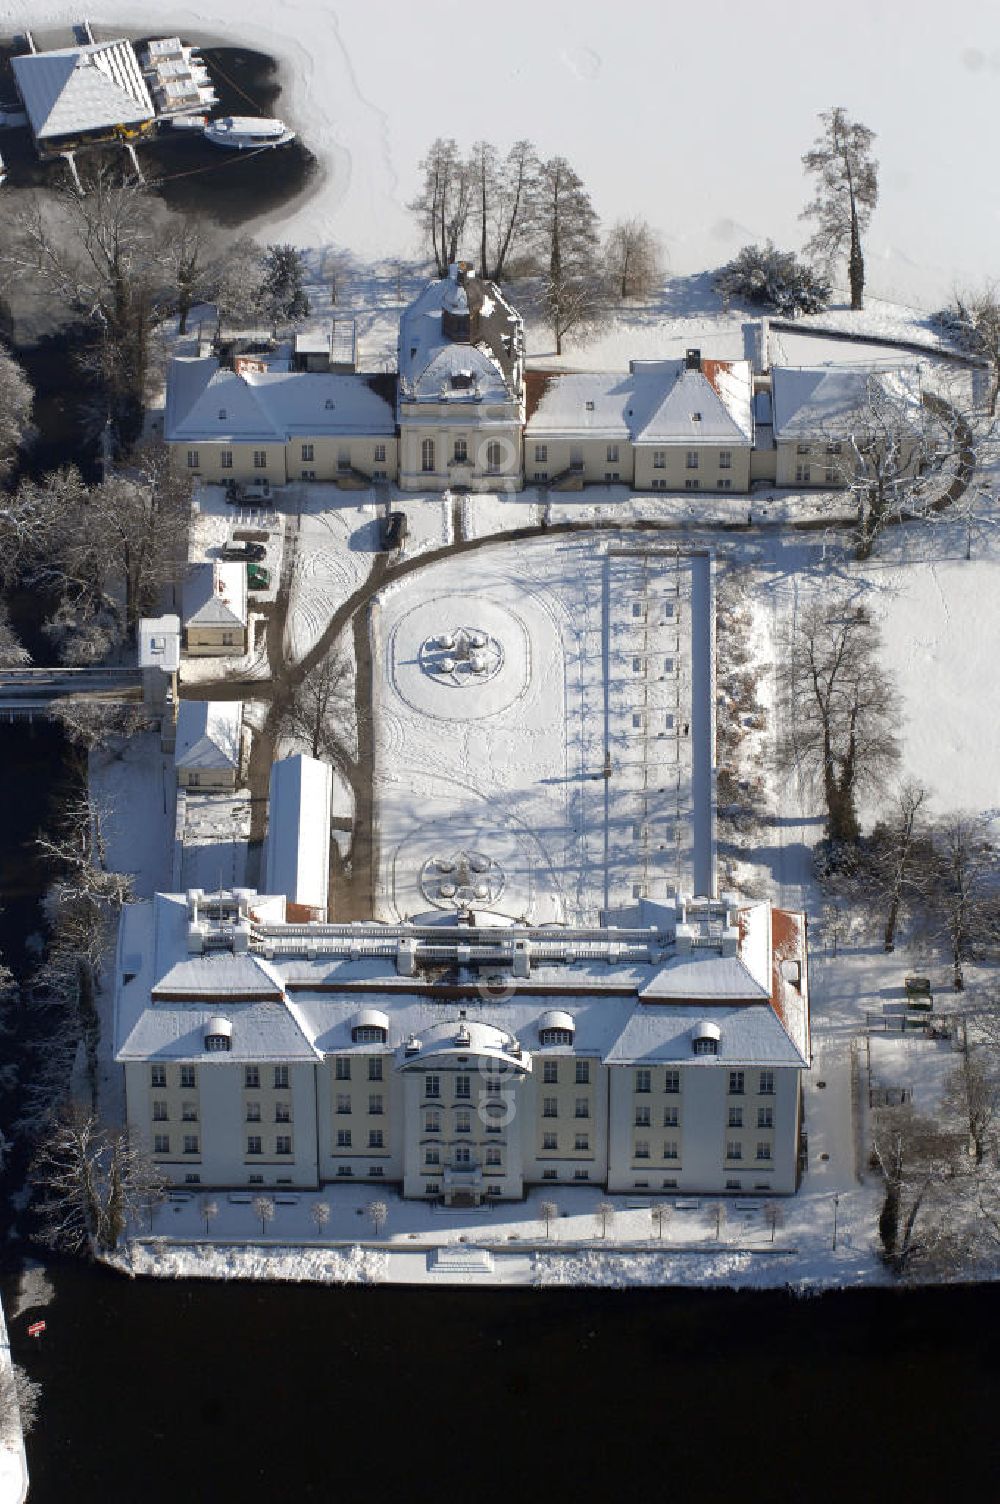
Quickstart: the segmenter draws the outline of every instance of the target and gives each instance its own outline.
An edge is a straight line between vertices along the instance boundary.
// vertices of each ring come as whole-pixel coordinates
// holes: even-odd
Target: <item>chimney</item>
[[[701,352],[699,348],[688,348],[685,352],[685,366],[686,370],[701,371]]]

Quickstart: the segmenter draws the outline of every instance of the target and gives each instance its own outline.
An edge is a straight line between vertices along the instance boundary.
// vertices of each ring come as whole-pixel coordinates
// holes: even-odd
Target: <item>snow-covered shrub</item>
[[[779,251],[769,239],[764,245],[750,245],[743,248],[734,259],[719,270],[712,281],[716,291],[725,297],[741,299],[783,315],[793,317],[800,313],[818,313],[828,306],[832,290],[828,281],[818,272],[790,252]]]

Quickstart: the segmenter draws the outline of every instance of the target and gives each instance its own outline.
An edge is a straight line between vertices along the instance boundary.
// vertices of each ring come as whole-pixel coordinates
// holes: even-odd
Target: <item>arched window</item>
[[[423,472],[428,473],[433,473],[435,469],[435,443],[433,439],[429,438],[422,441],[421,450],[421,467]]]

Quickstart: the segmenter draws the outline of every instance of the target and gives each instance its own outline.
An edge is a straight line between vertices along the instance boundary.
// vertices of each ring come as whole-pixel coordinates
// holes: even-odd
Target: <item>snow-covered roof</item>
[[[400,319],[399,346],[400,401],[508,402],[519,398],[522,321],[494,284],[468,278],[463,286],[451,277],[430,282],[404,311]],[[473,341],[453,340],[443,331],[442,309],[457,317],[468,313],[474,325]]]
[[[847,366],[795,367],[775,366],[772,370],[772,399],[774,435],[778,441],[819,436],[848,436],[873,394],[881,394],[904,411],[912,404],[916,424],[920,399],[920,373],[917,364],[895,367]]]
[[[325,911],[328,900],[332,771],[328,764],[308,756],[298,755],[276,762],[272,767],[270,777],[269,820],[266,851],[266,887],[268,892],[284,894],[290,902]]]
[[[352,946],[342,962],[330,956],[283,955],[275,944],[281,926],[261,918],[283,901],[246,894],[238,920],[245,948],[219,944],[225,929],[223,914],[234,895],[171,895],[127,908],[119,949],[118,1058],[141,1058],[141,1051],[192,1058],[202,1054],[204,1031],[221,1009],[233,1028],[233,1053],[292,1059],[374,1048],[353,1038],[366,1022],[385,1030],[399,1069],[433,1056],[445,1066],[468,1056],[499,1056],[526,1067],[544,1028],[571,1028],[574,1051],[620,1065],[654,1060],[803,1066],[810,1060],[804,918],[760,903],[738,910],[738,932],[743,968],[739,995],[733,987],[733,959],[708,942],[680,957],[674,972],[698,973],[699,992],[662,996],[646,984],[665,973],[660,960],[621,966],[614,959],[534,967],[494,1002],[470,982],[466,999],[435,996],[436,978],[397,974],[394,948],[401,935],[376,925],[290,927],[305,943],[330,931]],[[718,1054],[695,1056],[693,1039],[718,1031]],[[220,918],[213,928],[213,905],[218,901]],[[601,933],[619,938],[628,932],[618,929]],[[205,942],[201,953],[191,949],[198,938]],[[755,974],[762,963],[765,986]]]
[[[103,131],[119,126],[139,124],[154,119],[153,105],[132,44],[124,39],[13,57],[12,62],[15,78],[36,139],[43,140]]]
[[[551,374],[526,425],[527,439],[558,435],[586,438],[628,439],[635,444],[749,444],[753,433],[751,368],[749,362],[705,360],[699,370],[687,369],[683,360],[634,362],[631,373]]]
[[[180,618],[172,613],[161,617],[140,619],[138,634],[138,662],[140,668],[155,667],[167,672],[174,672],[179,668],[181,628]]]
[[[189,565],[183,582],[182,607],[185,628],[195,627],[246,627],[248,616],[246,567],[243,563],[213,560]]]
[[[216,357],[177,357],[172,360],[168,374],[164,429],[166,441],[178,443],[287,441],[295,436],[356,435],[391,435],[396,431],[392,407],[373,390],[362,375],[320,372],[238,372],[221,368]]]
[[[175,766],[184,769],[233,769],[239,766],[242,717],[242,704],[238,701],[199,701],[183,700],[179,706],[175,750]]]

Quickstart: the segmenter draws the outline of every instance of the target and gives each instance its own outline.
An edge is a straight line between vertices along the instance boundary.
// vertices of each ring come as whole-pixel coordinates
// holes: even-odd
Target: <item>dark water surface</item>
[[[465,1499],[498,1496],[559,1499],[930,1500],[997,1497],[997,1294],[992,1288],[908,1293],[854,1292],[804,1300],[774,1293],[469,1291],[384,1288],[350,1289],[130,1281],[98,1271],[67,1267],[55,1272],[56,1298],[44,1311],[49,1330],[37,1346],[24,1337],[30,1312],[11,1322],[14,1352],[45,1385],[41,1420],[29,1443],[32,1504],[176,1504],[180,1501]]]

